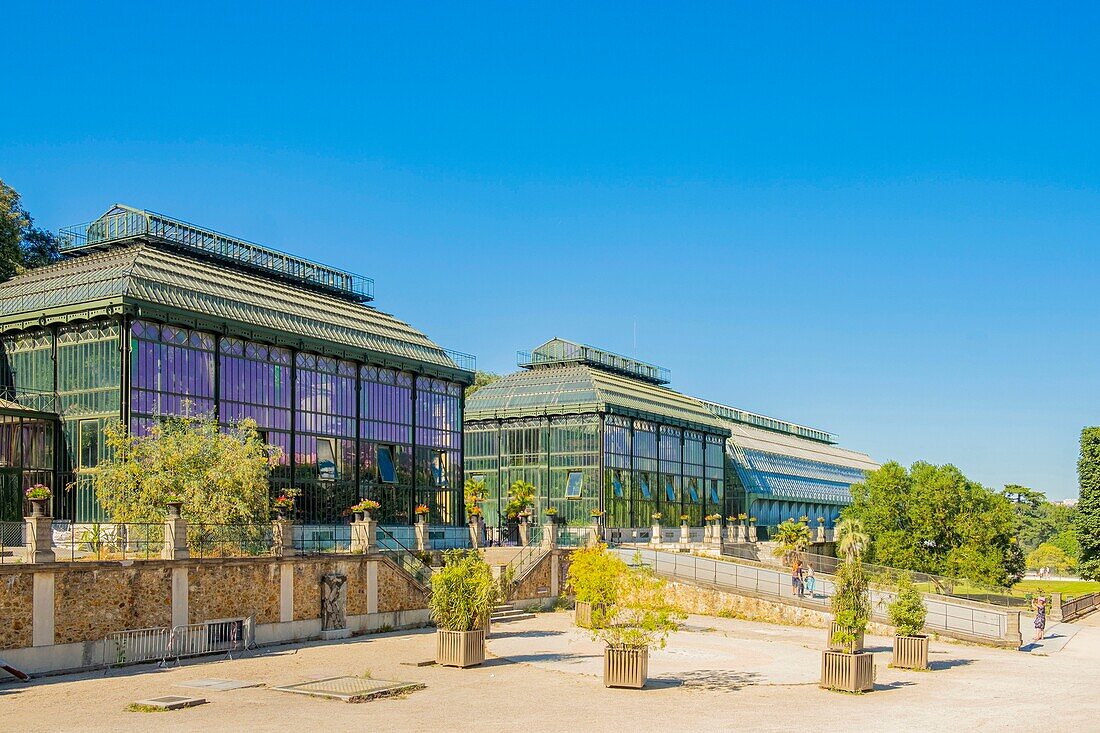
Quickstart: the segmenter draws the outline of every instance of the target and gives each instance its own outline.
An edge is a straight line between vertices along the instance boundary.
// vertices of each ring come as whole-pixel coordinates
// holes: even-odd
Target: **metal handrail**
[[[434,571],[432,567],[424,563],[408,548],[403,544],[391,533],[381,526],[377,526],[377,533],[380,539],[384,541],[379,543],[378,547],[379,551],[391,556],[393,560],[423,586],[430,587]],[[393,546],[383,546],[384,544]]]

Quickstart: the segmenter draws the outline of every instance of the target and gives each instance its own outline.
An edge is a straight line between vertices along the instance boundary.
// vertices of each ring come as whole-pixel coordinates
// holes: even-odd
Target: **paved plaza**
[[[974,730],[1017,730],[1029,720],[1049,726],[1094,730],[1100,711],[1094,692],[1100,661],[1100,614],[1075,626],[1076,633],[1063,647],[1047,656],[937,641],[930,646],[933,671],[923,673],[889,669],[889,639],[868,637],[868,645],[876,654],[876,692],[861,697],[827,692],[816,687],[824,631],[691,615],[666,648],[651,654],[649,685],[643,691],[606,690],[601,683],[601,645],[573,626],[571,613],[558,612],[495,627],[489,646],[491,658],[481,667],[464,670],[415,665],[434,656],[434,633],[430,630],[390,633],[336,642],[264,649],[238,660],[196,661],[164,671],[150,666],[0,685],[0,702],[7,728],[25,731],[214,730],[280,731],[317,728],[424,731],[445,730],[636,731],[759,730],[811,725],[826,730],[933,730],[945,726]],[[358,704],[285,693],[270,688],[347,675],[423,684],[426,689]],[[140,699],[200,693],[209,703],[173,712],[127,712],[127,704]],[[196,689],[179,686],[195,680],[229,680],[262,686]]]

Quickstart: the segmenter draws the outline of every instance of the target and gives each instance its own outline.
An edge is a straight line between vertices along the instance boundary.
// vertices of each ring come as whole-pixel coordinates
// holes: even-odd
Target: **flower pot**
[[[594,629],[592,616],[593,606],[590,602],[575,601],[575,623],[578,627]]]
[[[823,651],[820,687],[852,693],[873,691],[874,683],[874,667],[872,654],[863,652],[849,653],[837,651]]]
[[[841,628],[836,622],[830,624],[827,641],[827,649],[837,651],[842,650],[842,646],[833,642],[833,637]],[[864,632],[860,631],[857,635],[850,652],[860,652],[864,647]]]
[[[353,514],[353,521],[358,522],[363,521],[365,512],[361,511],[354,511]]]
[[[480,629],[468,631],[455,631],[438,629],[436,633],[436,663],[442,666],[450,666],[463,668],[483,664],[485,657],[485,629]]]
[[[47,497],[42,499],[29,499],[31,506],[31,516],[38,517],[47,516],[47,507],[49,500]]]
[[[614,687],[640,689],[644,687],[648,674],[648,647],[617,648],[607,647],[604,651],[604,681],[605,687]]]
[[[928,670],[929,637],[923,635],[915,636],[903,636],[897,635],[895,639],[891,667],[918,670]]]
[[[173,519],[180,518],[181,512],[182,502],[167,502],[168,517]]]

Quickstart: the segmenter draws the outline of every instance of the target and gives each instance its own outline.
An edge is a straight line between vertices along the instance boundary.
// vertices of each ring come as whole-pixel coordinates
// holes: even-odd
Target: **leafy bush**
[[[574,594],[576,601],[589,603],[592,607],[592,624],[593,628],[605,625],[608,621],[608,610],[616,607],[621,586],[621,576],[629,570],[626,564],[619,556],[607,552],[606,545],[601,543],[593,547],[578,550],[574,552],[568,569],[567,580],[568,587]]]
[[[843,647],[847,651],[851,651],[859,634],[865,630],[870,619],[870,599],[867,579],[861,562],[857,557],[846,561],[838,566],[835,576],[835,592],[831,602],[835,622],[839,628],[833,636],[833,642]]]
[[[914,585],[909,573],[903,573],[898,577],[897,588],[897,595],[894,601],[888,605],[888,614],[890,622],[896,629],[899,636],[918,636],[924,628],[927,612],[922,600],[922,595]]]
[[[593,634],[613,649],[664,647],[669,634],[679,628],[679,622],[685,616],[665,599],[665,581],[657,576],[650,568],[638,564],[634,567],[629,567],[616,557],[620,564],[615,583],[614,603],[604,609],[601,618],[606,622],[596,626],[596,607],[593,608]]]
[[[773,538],[777,545],[773,553],[776,557],[782,557],[785,562],[789,562],[799,553],[804,552],[807,548],[811,538],[810,529],[806,524],[788,519],[779,525]]]
[[[507,492],[508,501],[504,510],[505,517],[509,519],[514,519],[534,505],[535,485],[520,479],[512,483]]]
[[[1059,574],[1063,574],[1074,567],[1074,560],[1060,548],[1050,543],[1043,543],[1027,556],[1027,568],[1034,570],[1046,567],[1050,568]]]
[[[433,574],[431,581],[432,590],[429,605],[431,616],[438,628],[453,631],[467,631],[485,628],[492,609],[499,597],[499,589],[488,566],[476,551],[453,550],[444,553],[445,566]]]

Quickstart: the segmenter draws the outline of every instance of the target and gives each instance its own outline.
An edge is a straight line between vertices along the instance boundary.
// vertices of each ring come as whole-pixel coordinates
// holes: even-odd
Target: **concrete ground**
[[[931,645],[932,672],[911,672],[889,669],[889,639],[867,638],[876,655],[876,691],[859,697],[817,688],[824,631],[696,616],[689,617],[684,629],[671,637],[667,648],[650,654],[650,684],[641,691],[604,689],[601,678],[602,646],[573,626],[571,614],[559,612],[494,627],[487,664],[466,670],[403,665],[432,658],[435,635],[429,630],[383,634],[336,642],[267,649],[238,660],[196,661],[166,671],[148,667],[38,679],[28,684],[0,683],[0,716],[5,730],[34,731],[218,730],[249,731],[327,730],[470,731],[528,729],[541,731],[749,731],[811,726],[829,730],[1015,730],[1032,725],[1094,731],[1100,712],[1095,692],[1100,659],[1100,613],[1080,624],[1065,646],[1047,656],[935,641]],[[273,691],[270,687],[340,675],[368,674],[372,677],[423,683],[426,689],[398,698],[352,704]],[[133,700],[164,695],[198,695],[210,701],[201,707],[162,713],[137,713],[124,710]],[[263,687],[217,692],[176,687],[179,682],[201,678],[219,678],[262,683]]]

